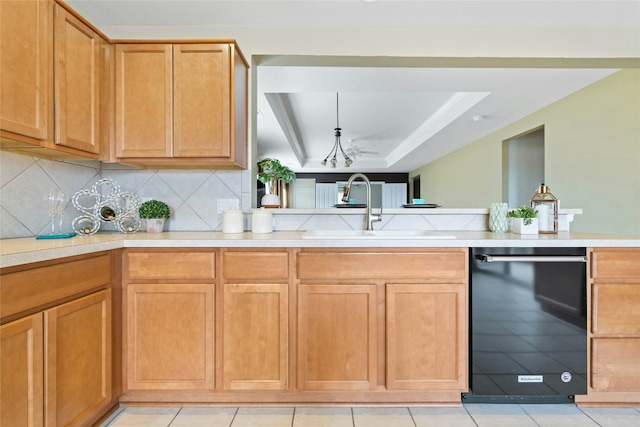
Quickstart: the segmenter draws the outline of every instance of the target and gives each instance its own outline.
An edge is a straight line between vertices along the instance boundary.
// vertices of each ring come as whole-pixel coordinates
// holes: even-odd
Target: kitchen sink
[[[424,230],[308,230],[302,236],[303,239],[455,239],[454,235],[445,234],[440,232]]]

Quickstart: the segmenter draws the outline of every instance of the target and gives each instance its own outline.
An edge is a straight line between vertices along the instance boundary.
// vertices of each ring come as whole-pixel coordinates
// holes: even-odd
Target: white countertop
[[[302,239],[303,231],[281,231],[265,234],[256,234],[249,232],[234,234],[227,234],[220,232],[192,232],[166,232],[157,234],[141,232],[129,235],[117,233],[98,233],[92,236],[76,236],[68,239],[48,240],[38,240],[34,238],[0,239],[0,268],[108,250],[123,248],[210,247],[240,248],[261,247],[316,247],[320,248],[341,247],[379,247],[383,248],[396,247],[525,247],[529,246],[548,247],[576,246],[593,247],[640,247],[640,236],[635,237],[571,232],[561,232],[555,234],[524,235],[509,233],[494,233],[486,231],[447,231],[446,234],[456,236],[454,239]]]

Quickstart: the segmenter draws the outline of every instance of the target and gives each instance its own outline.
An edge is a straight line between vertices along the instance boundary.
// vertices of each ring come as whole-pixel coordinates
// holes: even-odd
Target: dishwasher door
[[[502,403],[572,403],[574,395],[587,393],[587,379],[586,252],[586,248],[473,248],[470,252],[470,393],[463,394],[463,402]]]

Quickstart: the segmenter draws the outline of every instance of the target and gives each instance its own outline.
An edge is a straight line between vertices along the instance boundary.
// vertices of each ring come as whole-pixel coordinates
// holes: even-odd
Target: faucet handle
[[[378,213],[374,215],[373,208],[371,208],[371,211],[372,221],[379,222],[383,221],[382,220],[382,215],[383,209],[381,206],[380,209]]]

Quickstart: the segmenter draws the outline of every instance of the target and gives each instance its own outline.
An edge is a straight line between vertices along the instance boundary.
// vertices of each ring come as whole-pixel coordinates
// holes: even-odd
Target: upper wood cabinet
[[[109,96],[103,71],[106,67],[108,44],[91,28],[61,6],[49,0],[0,1],[0,41],[2,48],[0,59],[0,120],[2,148],[31,155],[50,158],[82,158],[99,159],[108,151],[102,134],[108,130],[108,120],[101,120],[101,97]]]
[[[57,4],[55,10],[55,78],[54,82],[55,118],[55,143],[64,146],[95,154],[100,153],[100,118],[101,58],[103,40],[90,28]]]
[[[0,43],[2,50],[0,57],[0,125],[2,132],[3,146],[9,144],[4,138],[18,139],[24,141],[29,141],[24,137],[38,140],[44,140],[51,137],[52,123],[50,115],[52,111],[50,107],[53,70],[52,65],[52,11],[53,3],[49,0],[39,1],[0,1]]]
[[[119,162],[151,167],[182,167],[247,168],[247,65],[234,42],[219,43],[179,44],[117,44],[115,48],[115,128],[116,156]]]

